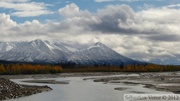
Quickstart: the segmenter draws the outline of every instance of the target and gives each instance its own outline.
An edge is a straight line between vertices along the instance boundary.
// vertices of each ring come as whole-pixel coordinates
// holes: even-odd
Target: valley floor
[[[77,77],[82,77],[84,81],[85,80],[92,80],[95,82],[103,82],[104,84],[111,83],[117,84],[121,83],[129,85],[137,85],[139,84],[144,85],[145,88],[156,89],[154,90],[170,92],[177,94],[180,94],[180,72],[161,72],[143,73],[126,73],[114,72],[106,73],[100,72],[98,73],[69,73],[51,74],[45,74],[27,75],[0,75],[0,78],[7,78],[4,80],[13,79],[34,79],[32,80],[27,80],[22,82],[35,83],[56,84],[68,84],[68,82],[61,82],[53,80],[52,78],[56,78]],[[19,87],[28,88],[32,89],[37,88],[41,88],[41,93],[42,89],[46,88],[51,89],[47,87],[29,86],[15,84]],[[129,88],[118,87],[116,88],[113,89],[115,90],[122,91]],[[5,98],[7,98],[4,93],[4,97],[3,95],[0,96],[1,100]],[[8,97],[11,98],[22,97],[19,95],[14,96],[16,97]],[[143,91],[141,92],[134,92],[137,93],[143,93]],[[39,92],[34,92],[34,94],[37,93]],[[3,89],[0,90],[3,91]],[[6,84],[9,85],[11,84]],[[10,92],[13,93],[15,92]],[[26,96],[28,95],[27,93]],[[47,77],[47,81],[46,79]]]

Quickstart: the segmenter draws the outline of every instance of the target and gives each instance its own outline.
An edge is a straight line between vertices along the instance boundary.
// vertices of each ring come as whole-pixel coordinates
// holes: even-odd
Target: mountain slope
[[[99,42],[92,45],[87,48],[78,49],[74,47],[71,46],[71,45],[60,42],[58,43],[51,43],[48,41],[44,41],[39,39],[28,42],[0,42],[0,60],[12,61],[23,62],[48,63],[57,63],[72,62],[77,64],[88,65],[93,65],[95,64],[102,65],[106,64],[111,65],[119,65],[124,64],[124,65],[137,63],[141,63],[142,62],[135,61],[129,58],[123,56],[119,54],[105,45]]]
[[[65,56],[66,58],[66,53],[65,53],[59,49],[59,48],[47,41],[37,40],[33,40],[35,41],[27,42],[19,42],[11,43],[14,47],[9,50],[1,52],[0,57],[1,60],[13,61],[28,62],[40,62],[55,63],[59,61],[64,61]],[[8,47],[9,44],[8,43],[6,47]],[[56,55],[59,54],[58,56]]]
[[[89,48],[81,50],[75,53],[69,57],[68,61],[73,62],[77,64],[85,64],[90,65],[94,64],[107,65],[119,65],[124,64],[124,65],[136,63],[140,63],[140,62],[132,60],[132,59],[125,57],[119,54],[105,45],[101,43],[97,42],[99,43],[95,43],[92,47],[91,45]]]

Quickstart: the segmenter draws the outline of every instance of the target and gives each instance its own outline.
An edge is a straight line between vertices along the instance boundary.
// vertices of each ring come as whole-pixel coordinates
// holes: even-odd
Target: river
[[[33,79],[12,79],[12,81],[16,82],[16,83],[32,85],[46,85],[50,86],[53,90],[48,92],[38,93],[40,94],[35,94],[30,96],[18,98],[17,99],[5,100],[8,101],[123,101],[123,94],[136,93],[144,93],[148,94],[153,93],[151,94],[162,93],[160,94],[171,93],[169,92],[157,91],[153,89],[145,88],[144,89],[143,85],[129,85],[121,83],[109,83],[95,82],[94,83],[92,79],[84,80],[82,79],[86,77],[68,77],[62,78],[64,77],[60,77],[56,78],[43,78],[44,80],[48,80],[65,81],[70,83],[68,84],[49,84],[31,83],[26,83],[21,81],[26,80],[35,80]],[[117,87],[121,87],[128,88],[128,89],[121,91],[115,90],[113,89]]]

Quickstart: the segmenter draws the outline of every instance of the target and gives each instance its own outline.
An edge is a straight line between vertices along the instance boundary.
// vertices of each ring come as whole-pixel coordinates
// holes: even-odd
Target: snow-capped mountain
[[[6,49],[8,51],[1,51],[0,54],[0,60],[14,61],[27,62],[43,62],[52,63],[56,63],[60,61],[64,61],[64,60],[66,57],[67,53],[63,51],[62,51],[61,47],[59,47],[50,43],[50,42],[37,39],[38,40],[36,40],[29,42],[18,42],[12,43],[14,42],[4,44],[2,42],[0,45],[2,44]],[[5,50],[5,49],[1,49],[1,50]],[[9,47],[11,48],[8,48]]]
[[[105,45],[99,42],[92,45],[87,48],[81,48],[83,49],[76,48],[68,44],[60,42],[56,43],[51,43],[48,41],[44,41],[39,39],[28,42],[0,42],[0,60],[12,61],[23,62],[32,62],[41,63],[39,62],[47,63],[51,63],[72,62],[77,64],[90,65],[97,64],[102,65],[104,64],[115,65],[125,64],[142,63],[123,56],[119,54]]]
[[[129,58],[123,56],[119,54],[105,45],[99,42],[98,42],[86,49],[81,50],[76,52],[69,57],[68,61],[75,62],[77,64],[102,64],[100,65],[106,64],[111,65],[130,64],[136,63],[138,61],[135,61]]]

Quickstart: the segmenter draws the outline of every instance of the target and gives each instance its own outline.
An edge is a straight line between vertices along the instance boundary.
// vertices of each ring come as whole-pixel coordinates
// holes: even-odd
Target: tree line
[[[145,65],[129,65],[122,69],[122,71],[129,72],[158,72],[173,71],[180,71],[180,66],[172,65],[160,65],[152,64],[149,64]]]
[[[0,74],[10,75],[15,74],[41,74],[54,73],[58,73],[65,72],[63,73],[72,72],[156,72],[173,71],[180,71],[180,66],[168,65],[163,65],[149,64],[139,65],[141,64],[125,65],[127,66],[123,65],[116,66],[108,65],[97,65],[89,66],[79,65],[71,64],[67,65],[63,64],[64,65],[56,64],[57,65],[49,64],[36,64],[18,63],[14,63],[12,64],[0,64]]]
[[[48,65],[32,64],[0,64],[0,74],[7,74],[5,75],[12,74],[39,74],[54,73],[58,73],[62,72],[62,67],[59,65]]]
[[[67,68],[63,68],[63,72],[158,72],[173,71],[180,71],[180,66],[170,65],[164,65],[148,64],[140,64],[126,65],[122,65],[122,64],[118,66],[107,65],[103,65],[102,67],[102,65],[86,66],[76,66],[69,68],[65,67]]]

